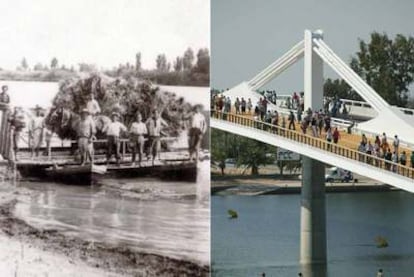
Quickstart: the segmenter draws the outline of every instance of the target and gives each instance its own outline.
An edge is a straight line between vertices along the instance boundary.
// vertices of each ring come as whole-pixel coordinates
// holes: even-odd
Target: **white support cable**
[[[363,86],[371,92],[373,96],[374,97],[385,106],[389,106],[389,104],[380,96],[378,94],[374,89],[370,86],[354,71],[338,56],[334,53],[334,52],[324,41],[320,40],[317,42],[336,59],[341,64],[348,70],[349,70],[351,74],[355,76],[356,78],[362,82]]]
[[[269,71],[272,71],[277,68],[280,67],[280,64],[283,64],[285,60],[290,58],[293,54],[295,56],[297,52],[303,51],[304,46],[304,42],[303,40],[297,44],[293,47],[281,57],[274,62],[259,73],[255,76],[248,82],[249,86],[253,86],[260,80],[267,75],[268,75]]]
[[[256,87],[256,89],[259,88],[268,82],[298,60],[303,57],[303,50],[298,50],[297,52],[293,53],[287,57],[276,66],[270,70],[269,70],[259,78],[253,83],[250,84],[251,87]]]
[[[315,44],[320,47],[316,49],[327,59],[328,59],[335,68],[334,70],[341,70],[346,77],[345,79],[348,83],[352,84],[352,87],[367,101],[379,110],[383,106],[381,102],[377,100],[364,85],[365,84],[363,80],[357,77],[357,74],[353,75],[353,71],[342,64],[330,53],[326,51],[323,46],[316,42]],[[351,70],[352,72],[348,71]]]
[[[327,63],[345,80],[369,103],[373,106],[375,110],[379,111],[382,109],[386,108],[377,98],[373,97],[372,93],[369,92],[358,80],[358,79],[351,75],[340,65],[335,60],[331,58],[320,48],[314,47],[314,51],[323,58],[326,63]]]
[[[256,84],[252,86],[252,89],[256,90],[262,87],[284,71],[303,57],[303,51],[292,57],[279,67],[274,69],[274,71],[272,71],[265,77],[259,80]]]
[[[361,84],[370,96],[370,98],[375,99],[375,100],[381,107],[382,109],[390,105],[383,99],[383,98],[379,96],[375,90],[370,86],[354,71],[341,59],[336,55],[333,51],[325,42],[321,40],[315,39],[315,44],[319,46],[324,51],[325,51],[337,62],[352,76]]]
[[[331,60],[331,62],[337,66],[339,70],[341,70],[348,76],[347,81],[353,80],[354,84],[358,86],[359,89],[356,89],[366,100],[378,109],[386,108],[386,102],[382,101],[377,97],[376,92],[365,83],[354,71],[350,68],[338,57],[331,51],[327,50],[325,46],[319,41],[315,41],[315,44],[319,47],[318,50],[324,54],[327,58]]]
[[[302,49],[304,44],[304,42],[302,41],[300,42],[294,46],[281,57],[274,62],[268,66],[263,70],[251,79],[250,82],[253,83],[257,81],[259,79],[270,70],[272,70],[275,66],[276,68],[281,61],[282,61],[287,57],[291,55],[291,53],[297,52],[298,49]]]

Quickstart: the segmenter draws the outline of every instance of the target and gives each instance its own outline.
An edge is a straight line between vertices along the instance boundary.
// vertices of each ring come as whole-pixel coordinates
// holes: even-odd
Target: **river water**
[[[74,186],[42,182],[23,182],[18,185],[30,191],[29,196],[22,196],[15,207],[14,214],[37,228],[56,229],[69,236],[75,236],[91,241],[105,242],[113,246],[125,246],[141,252],[158,254],[174,258],[195,262],[201,265],[209,265],[210,255],[209,169],[209,162],[205,161],[199,164],[199,171],[197,183],[185,182],[161,182],[156,179],[147,178],[137,179],[109,179],[103,180],[100,186]]]
[[[334,277],[349,276],[358,277],[375,276],[380,267],[384,270],[385,276],[409,277],[414,276],[414,196],[407,192],[400,191],[396,192],[358,193],[345,193],[327,194],[327,231],[328,263],[326,269],[314,269],[314,277]],[[298,263],[299,258],[300,216],[300,195],[271,195],[267,196],[212,196],[212,276],[259,276],[263,271],[268,276],[297,276],[301,269]],[[389,242],[389,248],[377,248],[375,242],[377,236],[384,236]],[[227,209],[237,210],[239,219],[228,219]]]

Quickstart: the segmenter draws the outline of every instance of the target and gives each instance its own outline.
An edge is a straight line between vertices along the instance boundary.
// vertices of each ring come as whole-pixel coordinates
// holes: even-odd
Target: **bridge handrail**
[[[414,168],[390,161],[368,154],[343,146],[315,137],[275,125],[234,114],[214,111],[212,113],[212,117],[218,119],[245,126],[280,136],[287,138],[291,140],[323,150],[346,158],[365,163],[371,166],[389,171],[402,176],[414,179]],[[408,161],[408,155],[407,157],[407,163]]]

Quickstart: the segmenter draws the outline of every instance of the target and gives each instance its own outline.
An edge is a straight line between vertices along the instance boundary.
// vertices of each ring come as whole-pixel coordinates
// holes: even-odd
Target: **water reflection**
[[[176,258],[189,260],[204,264],[209,264],[210,251],[209,198],[205,195],[197,196],[200,192],[200,184],[176,182],[161,183],[157,180],[146,180],[140,184],[136,179],[123,181],[126,186],[134,186],[140,191],[144,191],[147,195],[142,198],[142,193],[136,193],[126,190],[121,193],[114,189],[109,189],[105,186],[97,187],[87,187],[71,186],[49,183],[26,183],[20,184],[34,192],[30,199],[24,198],[20,199],[15,209],[15,214],[33,225],[43,228],[51,228],[58,229],[67,234],[81,237],[94,241],[100,241],[115,245],[126,245],[137,250],[164,255]]]
[[[306,265],[301,265],[301,270],[302,276],[311,277],[327,277],[327,268],[326,264],[310,264]]]

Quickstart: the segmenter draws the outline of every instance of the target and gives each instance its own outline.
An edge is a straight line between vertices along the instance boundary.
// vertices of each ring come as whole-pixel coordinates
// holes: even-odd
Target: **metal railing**
[[[367,165],[382,169],[406,177],[414,179],[414,168],[413,168],[397,163],[369,154],[345,147],[307,134],[285,128],[279,126],[237,115],[231,113],[215,112],[212,113],[213,117],[222,120],[267,132],[279,136],[307,145],[350,159],[367,164]],[[407,163],[408,161],[408,154],[407,156]]]

